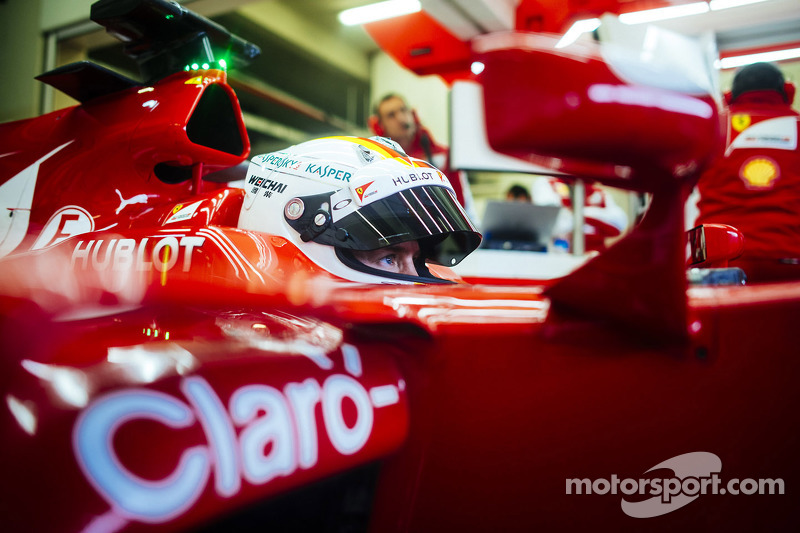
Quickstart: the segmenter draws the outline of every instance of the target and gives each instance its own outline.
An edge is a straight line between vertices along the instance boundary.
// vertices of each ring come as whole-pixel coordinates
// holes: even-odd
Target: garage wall
[[[43,46],[40,37],[40,0],[7,0],[0,4],[0,70],[5,78],[0,83],[0,123],[34,116],[37,112],[41,84],[32,78],[41,73]]]

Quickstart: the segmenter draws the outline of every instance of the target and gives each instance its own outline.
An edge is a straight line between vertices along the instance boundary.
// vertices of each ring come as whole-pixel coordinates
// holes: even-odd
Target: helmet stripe
[[[382,155],[386,159],[391,159],[399,157],[403,155],[385,145],[364,138],[345,136],[333,136],[326,138],[341,140],[361,145],[367,147],[371,150],[375,151]]]
[[[371,150],[379,153],[386,159],[393,159],[409,167],[434,168],[430,163],[420,160],[412,158],[406,154],[397,151],[381,143],[365,138],[349,136],[331,136],[325,138],[330,139],[342,140],[367,147]]]

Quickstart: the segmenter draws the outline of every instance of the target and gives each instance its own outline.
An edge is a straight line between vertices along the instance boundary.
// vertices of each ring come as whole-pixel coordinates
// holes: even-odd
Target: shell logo
[[[760,156],[748,159],[742,166],[740,170],[740,177],[748,188],[755,189],[765,189],[772,188],[775,182],[780,176],[779,167],[775,161],[766,157]]]

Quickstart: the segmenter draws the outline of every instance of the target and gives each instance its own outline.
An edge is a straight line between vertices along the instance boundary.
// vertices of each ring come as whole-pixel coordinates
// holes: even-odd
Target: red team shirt
[[[727,123],[727,135],[724,152],[704,174],[699,181],[698,223],[720,223],[734,226],[745,235],[745,250],[740,258],[730,262],[730,266],[743,268],[750,282],[800,278],[800,152],[798,148],[798,116],[776,91],[753,91],[742,94],[729,107],[722,117]]]

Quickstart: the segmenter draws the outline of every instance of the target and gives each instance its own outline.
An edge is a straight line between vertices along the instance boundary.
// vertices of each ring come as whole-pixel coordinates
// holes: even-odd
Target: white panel
[[[487,31],[503,31],[513,29],[515,24],[515,14],[518,0],[452,0],[463,10],[468,13],[471,18]]]
[[[421,0],[423,10],[446,28],[453,34],[460,39],[465,40],[469,40],[481,33],[479,29],[471,20],[467,18],[447,0]]]
[[[451,92],[451,145],[450,164],[452,168],[463,170],[483,170],[505,172],[519,172],[546,175],[564,175],[551,169],[532,164],[494,151],[489,145],[484,115],[483,91],[481,86],[474,82],[458,81],[453,84]]]
[[[485,277],[510,280],[527,279],[542,280],[559,278],[567,275],[579,267],[587,261],[588,256],[562,253],[529,252],[510,250],[479,249],[467,256],[457,265],[452,268],[456,273],[464,277]]]
[[[630,82],[689,93],[706,92],[714,97],[719,94],[716,72],[713,65],[718,55],[709,32],[694,38],[653,24],[629,25],[620,22],[616,16],[604,15],[598,31],[604,58],[615,74]]]
[[[800,24],[800,2],[796,0],[769,0],[769,1],[707,12],[697,15],[671,19],[656,22],[655,25],[688,35],[698,34],[710,30],[716,32],[741,28],[751,27],[772,22],[796,19]]]
[[[501,31],[512,29],[514,25],[516,7],[519,0],[421,0],[422,6],[425,11],[456,36],[463,40],[468,40],[484,32]]]
[[[0,212],[11,214],[0,217],[0,257],[5,256],[16,248],[24,239],[27,234],[34,192],[37,180],[40,165],[63,148],[73,141],[69,141],[48,153],[27,167],[0,186]],[[11,154],[1,154],[6,156]]]

